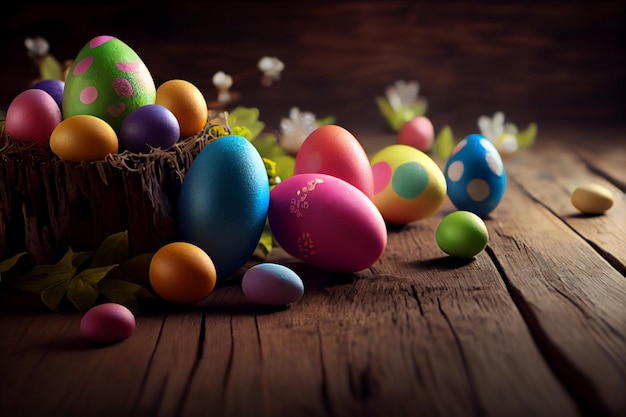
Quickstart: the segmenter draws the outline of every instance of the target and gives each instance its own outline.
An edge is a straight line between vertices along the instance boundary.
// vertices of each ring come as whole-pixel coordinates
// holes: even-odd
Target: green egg
[[[471,258],[483,251],[487,244],[488,240],[488,231],[484,222],[480,217],[473,213],[468,211],[455,211],[445,216],[441,221],[436,230],[436,241],[441,250],[451,256],[462,258]]]
[[[68,72],[63,95],[62,107],[63,117],[66,118],[77,115],[91,115],[104,119],[118,134],[121,124],[127,115],[137,108],[155,102],[156,88],[151,75],[143,61],[127,44],[112,36],[97,36],[87,43],[78,54]]]

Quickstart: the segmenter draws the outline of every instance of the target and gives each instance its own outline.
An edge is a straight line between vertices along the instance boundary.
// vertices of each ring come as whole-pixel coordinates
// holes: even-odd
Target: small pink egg
[[[373,177],[368,157],[364,149],[355,137],[343,127],[335,125],[325,125],[319,127],[309,134],[301,146],[296,156],[294,170],[294,174],[311,173],[323,173],[340,178],[356,187],[369,197],[373,196]]]
[[[61,122],[62,118],[61,110],[52,96],[46,92],[40,89],[28,89],[16,96],[9,105],[6,115],[6,130],[9,137],[17,140],[38,142],[46,144],[49,142],[51,134],[55,127]]]
[[[115,303],[105,303],[93,307],[86,312],[81,320],[80,327],[81,334],[86,338],[92,341],[107,343],[120,341],[129,337],[133,334],[136,325],[135,318],[131,311],[123,305]]]
[[[413,118],[404,124],[398,134],[398,143],[414,147],[424,152],[428,151],[432,148],[434,140],[434,128],[432,122],[425,116],[418,116]]]

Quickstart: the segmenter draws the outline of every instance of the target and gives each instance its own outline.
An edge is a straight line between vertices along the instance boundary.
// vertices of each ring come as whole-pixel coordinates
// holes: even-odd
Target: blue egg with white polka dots
[[[503,196],[506,185],[506,175],[501,156],[493,144],[486,138],[479,134],[472,134],[463,139],[453,150],[445,166],[444,173],[446,181],[448,197],[457,209],[472,212],[483,218],[493,211],[499,204]]]

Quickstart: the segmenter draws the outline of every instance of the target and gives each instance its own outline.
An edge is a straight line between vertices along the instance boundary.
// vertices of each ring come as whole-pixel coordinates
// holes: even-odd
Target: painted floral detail
[[[314,114],[310,112],[302,112],[296,107],[292,107],[287,118],[282,118],[280,125],[280,129],[279,142],[281,147],[287,152],[294,155],[297,153],[307,136],[317,127],[316,118]]]
[[[279,58],[273,57],[263,56],[259,61],[257,65],[258,69],[262,72],[263,76],[261,81],[264,86],[269,86],[275,81],[279,81],[281,73],[285,68],[284,64]]]
[[[317,185],[324,182],[322,179],[314,179],[307,182],[306,185],[296,192],[296,197],[292,198],[290,202],[290,213],[294,214],[298,217],[304,217],[303,211],[307,210],[309,207],[309,203],[307,200],[309,193],[315,189]]]
[[[298,249],[301,254],[305,259],[316,254],[315,246],[310,236],[310,232],[304,232],[297,238]]]

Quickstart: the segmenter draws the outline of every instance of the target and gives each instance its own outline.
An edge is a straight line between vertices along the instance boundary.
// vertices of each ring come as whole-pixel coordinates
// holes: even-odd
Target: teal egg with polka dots
[[[446,163],[444,170],[448,197],[457,209],[469,211],[483,218],[489,215],[499,204],[504,194],[506,186],[506,175],[502,159],[492,142],[480,134],[473,134],[466,137],[456,145]]]
[[[428,217],[435,213],[441,207],[446,195],[446,185],[444,176],[438,165],[425,153],[412,146],[401,144],[393,144],[382,149],[375,154],[370,161],[374,180],[374,194],[372,199],[387,223],[402,225]]]

